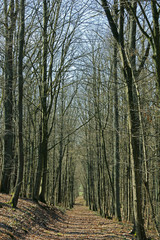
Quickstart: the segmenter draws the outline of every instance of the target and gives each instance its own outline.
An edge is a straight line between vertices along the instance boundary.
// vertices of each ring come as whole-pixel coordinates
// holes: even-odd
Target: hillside
[[[124,240],[135,239],[130,233],[132,226],[127,223],[118,222],[100,217],[97,213],[91,211],[85,206],[82,197],[78,198],[74,207],[72,210],[67,210],[64,212],[55,207],[49,207],[44,204],[37,204],[30,200],[24,199],[20,199],[18,203],[18,207],[16,209],[12,209],[6,202],[10,201],[10,196],[5,194],[0,194],[0,239],[4,240],[17,239],[43,240],[48,239],[84,239],[93,239],[97,240],[102,239],[122,239]]]

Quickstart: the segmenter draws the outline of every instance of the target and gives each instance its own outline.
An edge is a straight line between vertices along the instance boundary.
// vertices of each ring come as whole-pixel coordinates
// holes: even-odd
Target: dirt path
[[[97,240],[102,239],[122,239],[120,240],[135,239],[129,233],[130,230],[126,224],[124,227],[124,224],[115,222],[111,220],[105,219],[99,216],[95,213],[91,211],[85,206],[83,206],[82,200],[80,197],[72,210],[67,210],[64,218],[52,223],[53,222],[48,222],[47,226],[42,226],[36,233],[36,228],[34,233],[30,235],[27,235],[24,239],[32,240],[57,239],[69,240],[70,239],[78,240],[83,239],[83,240],[88,239],[93,239]]]
[[[0,240],[19,240],[23,239],[30,240],[44,240],[48,239],[50,240],[54,239],[65,240],[83,240],[88,239],[101,240],[99,239],[107,240],[111,239],[120,240],[133,240],[135,237],[129,234],[132,228],[132,227],[129,223],[119,222],[112,220],[106,219],[99,216],[95,212],[91,211],[85,206],[83,198],[79,197],[76,202],[74,208],[63,213],[58,208],[41,203],[37,204],[31,200],[19,198],[18,206],[15,210],[8,203],[11,197],[12,196],[4,194],[0,194]],[[155,234],[153,231],[148,234],[154,238],[151,238],[156,240],[159,238],[155,238]]]
[[[128,223],[121,222],[117,222],[113,220],[106,219],[99,216],[95,212],[91,211],[85,206],[83,198],[81,197],[78,198],[75,205],[73,209],[68,210],[64,213],[56,207],[51,206],[51,207],[41,203],[37,204],[31,200],[27,199],[19,199],[18,206],[16,209],[11,208],[11,206],[7,204],[12,196],[0,193],[0,240],[20,240],[24,239],[29,240],[50,240],[54,239],[65,240],[84,240],[89,239],[100,240],[114,240],[129,240],[134,239],[134,236],[129,234],[132,228],[132,226]],[[149,231],[149,236],[154,240],[158,240],[154,231]]]

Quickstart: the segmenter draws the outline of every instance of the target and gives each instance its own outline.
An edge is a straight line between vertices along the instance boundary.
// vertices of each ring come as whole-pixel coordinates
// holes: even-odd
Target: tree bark
[[[120,168],[120,164],[119,145],[119,107],[118,102],[119,104],[118,97],[118,84],[117,67],[118,67],[117,63],[118,55],[117,43],[114,39],[114,43],[113,52],[114,50],[113,57],[113,69],[114,87],[114,144],[113,142],[114,148],[114,180],[115,198],[115,216],[119,221],[121,220],[120,203],[120,189],[119,185],[120,181],[119,176]],[[115,23],[117,26],[118,18],[118,1],[116,0],[114,0],[114,5]]]
[[[119,119],[118,100],[118,91],[117,80],[118,82],[117,75],[117,56],[118,58],[117,51],[117,43],[115,43],[114,46],[114,57],[113,61],[114,67],[113,73],[114,77],[114,180],[115,198],[115,216],[119,221],[121,220],[120,203],[120,191],[119,193],[120,187],[119,185],[120,181],[119,177],[120,165],[119,146]]]
[[[15,5],[14,0],[11,0],[9,6],[10,4],[9,11],[7,8],[7,0],[4,1],[5,23],[5,98],[4,102],[5,120],[5,125],[4,146],[4,156],[2,170],[2,177],[0,185],[1,192],[9,193],[10,187],[10,182],[11,174],[13,163],[13,99],[12,95],[13,87],[13,35],[15,27],[17,13],[14,8],[15,8]],[[8,15],[10,15],[10,25],[9,22]]]
[[[19,196],[21,188],[23,177],[24,160],[23,145],[23,50],[24,44],[25,24],[25,1],[23,0],[21,0],[20,5],[20,28],[21,26],[19,37],[19,61],[18,65],[19,83],[19,103],[18,107],[19,111],[19,126],[18,124],[19,130],[19,135],[18,142],[19,144],[18,149],[19,153],[18,160],[18,174],[16,183],[15,190],[14,194],[11,200],[11,204],[15,207],[17,206]]]

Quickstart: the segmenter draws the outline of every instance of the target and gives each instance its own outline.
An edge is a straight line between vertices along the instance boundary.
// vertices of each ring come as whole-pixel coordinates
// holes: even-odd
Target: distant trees
[[[51,198],[50,193],[52,193],[49,182],[51,172],[54,173],[52,186],[57,192],[57,178],[63,180],[64,171],[70,184],[65,191],[68,196],[68,191],[72,191],[72,197],[67,197],[66,205],[72,206],[74,201],[73,178],[67,174],[72,174],[72,170],[67,172],[61,166],[61,174],[59,174],[58,151],[59,143],[57,143],[59,131],[57,122],[59,109],[58,103],[60,100],[59,96],[60,92],[68,91],[67,104],[63,110],[62,117],[68,112],[76,93],[76,88],[74,88],[74,82],[69,83],[69,78],[68,73],[73,63],[74,57],[76,58],[76,53],[74,49],[74,37],[81,15],[81,11],[78,13],[75,7],[75,3],[71,1],[66,4],[61,1],[57,2],[43,1],[43,5],[39,2],[36,3],[31,1],[24,4],[24,2],[5,1],[3,5],[4,9],[2,18],[4,34],[3,38],[6,39],[4,68],[5,78],[5,99],[4,103],[5,115],[4,156],[2,163],[1,191],[7,193],[11,192],[14,193],[11,202],[16,207],[19,194],[21,187],[21,195],[31,197],[36,201],[40,200],[47,203]],[[66,158],[66,163],[73,162],[72,158],[68,153],[66,157],[64,150],[61,162]],[[63,150],[66,149],[63,138],[61,138],[61,144],[63,144]],[[68,136],[69,132],[62,126],[62,129]],[[55,159],[52,161],[47,161],[52,155]],[[69,90],[68,84],[72,86],[72,90]],[[56,168],[50,172],[48,168]],[[66,137],[63,131],[61,136]],[[24,16],[24,8],[26,8],[26,13]],[[61,192],[63,192],[63,186],[61,186]],[[73,174],[74,177],[74,169],[72,166]],[[54,165],[49,166],[50,162]],[[73,128],[69,128],[71,132]],[[24,31],[24,24],[26,27]],[[64,83],[62,84],[62,78]]]
[[[132,1],[129,5],[132,10],[134,18],[130,15],[126,16],[125,5],[123,1],[114,1],[113,5],[107,1],[102,1],[102,5],[106,14],[113,35],[117,43],[117,47],[119,51],[120,57],[122,63],[123,77],[120,75],[117,76],[125,80],[124,89],[126,88],[126,98],[128,105],[128,113],[125,113],[123,122],[128,125],[127,131],[128,131],[129,142],[125,148],[129,157],[127,162],[126,175],[122,174],[120,170],[117,171],[121,173],[123,177],[121,184],[125,183],[125,177],[128,177],[129,190],[125,189],[125,184],[123,185],[122,192],[125,191],[128,197],[133,197],[134,213],[137,237],[139,239],[146,239],[144,227],[142,201],[142,195],[146,201],[142,183],[145,183],[144,179],[146,175],[146,171],[142,172],[143,167],[145,170],[149,160],[146,159],[146,143],[145,141],[143,119],[143,104],[141,101],[141,85],[139,79],[143,78],[143,75],[146,70],[144,66],[149,55],[150,44],[144,44],[144,37],[137,31],[136,24],[136,13],[137,5],[136,1]],[[116,184],[116,177],[115,171],[114,177],[110,174],[111,168],[109,170],[108,161],[106,167],[109,171],[107,170],[111,185]],[[117,27],[116,21],[112,10],[116,8],[117,12],[119,18]],[[143,39],[141,46],[138,41],[138,48],[137,47],[137,39],[136,35]],[[111,187],[114,200],[115,197],[116,185],[115,185],[114,189]],[[133,195],[130,186],[131,188],[130,176],[132,176],[132,185]],[[128,24],[125,24],[125,17],[129,18]],[[130,207],[128,204],[128,217],[130,214]],[[120,156],[123,160],[122,150],[120,150]],[[123,164],[119,158],[118,163]],[[138,54],[138,49],[143,50]],[[99,202],[99,194],[96,192],[98,199]],[[96,64],[99,65],[99,57]],[[106,142],[105,140],[105,149],[107,149]],[[105,151],[103,151],[104,157],[106,156]],[[116,209],[113,209],[113,214],[115,213]],[[100,121],[104,121],[102,116]],[[121,99],[121,95],[119,95],[119,99]],[[117,132],[121,132],[120,128]],[[121,142],[119,146],[123,146]],[[97,134],[97,129],[94,130]],[[127,199],[128,203],[131,200]],[[101,208],[98,209],[101,213]],[[132,169],[132,175],[130,172]],[[122,206],[121,208],[121,214],[122,212]],[[120,112],[118,114],[119,117]],[[110,103],[111,105],[111,98]]]
[[[148,89],[152,89],[152,93],[155,98],[154,81],[150,82],[150,78],[146,75],[150,73],[145,69],[145,64],[150,64],[152,61],[149,54],[150,46],[144,37],[136,26],[136,20],[134,15],[127,15],[124,2],[115,1],[113,5],[105,1],[101,1],[107,16],[114,37],[117,43],[118,54],[115,58],[118,64],[116,68],[117,71],[118,103],[115,107],[119,118],[119,128],[111,130],[115,133],[119,135],[119,159],[117,163],[120,167],[117,172],[119,183],[116,179],[116,164],[111,160],[114,155],[114,146],[116,145],[116,140],[111,133],[107,132],[113,128],[106,129],[106,126],[110,126],[110,121],[114,120],[112,111],[113,107],[113,88],[108,89],[110,93],[107,92],[109,97],[105,99],[102,91],[104,84],[100,85],[94,83],[96,78],[97,83],[104,75],[107,80],[110,73],[111,82],[111,86],[113,85],[113,66],[110,61],[104,74],[104,65],[101,65],[102,57],[97,57],[98,49],[104,47],[95,47],[93,51],[96,56],[91,64],[88,54],[87,68],[83,72],[84,84],[87,84],[86,93],[89,97],[88,104],[86,102],[84,106],[90,106],[85,116],[93,117],[89,124],[85,126],[84,135],[86,139],[86,157],[88,172],[85,173],[89,180],[85,182],[89,188],[85,187],[85,197],[91,209],[98,209],[102,215],[116,215],[116,207],[114,209],[116,189],[116,180],[120,185],[120,212],[123,218],[126,213],[128,219],[133,219],[133,213],[130,199],[134,198],[134,215],[136,227],[136,234],[139,239],[146,239],[144,227],[143,228],[145,214],[144,209],[147,209],[150,200],[146,195],[145,185],[146,173],[149,177],[149,160],[152,155],[149,149],[149,144],[144,125],[144,114],[146,107],[145,103],[149,105],[151,98],[147,99],[148,93],[144,99],[144,88]],[[135,14],[141,14],[134,0],[130,6]],[[116,26],[116,21],[112,11],[117,8],[118,24]],[[107,123],[104,125],[102,124],[105,120],[104,114],[107,110],[109,105],[109,115],[107,114]],[[107,198],[108,189],[107,189],[108,183],[110,192],[111,200]],[[102,172],[98,170],[101,165],[101,159],[103,159],[102,164],[103,168]],[[102,106],[106,99],[107,102],[104,108]],[[105,35],[101,35],[101,39],[105,40]],[[123,74],[118,69],[121,65]],[[153,135],[152,126],[149,131]],[[102,131],[102,136],[99,135],[100,128]],[[152,203],[150,210],[154,212]],[[111,66],[110,71],[107,71],[109,65]],[[114,140],[110,145],[110,138]],[[104,172],[99,179],[100,173]],[[86,167],[84,160],[82,164]],[[128,18],[128,23],[124,20]],[[93,44],[96,46],[96,40]],[[109,46],[113,49],[113,45]],[[94,74],[92,74],[92,66]],[[141,39],[141,42],[136,39]],[[122,64],[119,64],[119,59]],[[152,159],[154,163],[158,164]],[[152,219],[157,219],[157,215],[156,217]],[[108,52],[106,51],[106,57]],[[99,92],[101,97],[97,93]],[[118,146],[115,149],[118,150]],[[103,198],[105,199],[103,204]]]

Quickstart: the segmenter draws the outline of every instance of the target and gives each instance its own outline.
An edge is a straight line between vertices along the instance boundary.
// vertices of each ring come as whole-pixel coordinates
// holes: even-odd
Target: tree
[[[151,1],[149,5],[150,8],[151,6],[152,19],[152,23],[150,23],[150,19],[147,16],[145,12],[145,5],[144,8],[140,1],[138,1],[138,4],[140,8],[144,21],[148,26],[149,32],[145,30],[138,18],[136,12],[131,4],[127,1],[125,1],[125,5],[130,14],[133,19],[133,20],[138,26],[144,37],[148,40],[148,44],[152,46],[151,47],[153,52],[153,61],[155,66],[156,72],[156,79],[157,97],[159,102],[160,88],[160,47],[159,38],[160,34],[159,29],[159,14],[158,10],[159,4],[155,1]],[[147,162],[146,151],[144,135],[142,132],[142,137],[143,153],[145,164],[145,179],[144,183],[150,204],[152,213],[152,217],[158,234],[160,235],[160,229],[158,228],[158,224],[155,216],[153,204],[151,199],[150,194],[148,179],[148,173]],[[141,122],[141,128],[143,133],[143,125]]]
[[[120,183],[119,174],[120,169],[119,168],[120,164],[119,145],[119,118],[118,99],[118,78],[117,71],[118,65],[117,63],[118,59],[117,42],[115,41],[113,49],[114,53],[113,54],[113,69],[114,87],[114,141],[113,139],[114,143],[114,176],[115,194],[115,217],[119,220],[121,220],[120,203],[120,195],[119,190],[120,192],[119,181]],[[117,26],[118,16],[118,8],[117,6],[118,2],[116,1],[114,2],[115,8],[114,7],[115,14],[115,23]]]
[[[154,0],[150,0],[149,4],[151,7],[152,19],[152,23],[150,23],[150,20],[145,11],[145,9],[139,0],[137,2],[141,10],[142,15],[144,18],[145,22],[148,27],[149,32],[149,34],[147,30],[145,30],[143,26],[135,12],[133,7],[131,3],[126,0],[124,2],[127,9],[129,9],[130,14],[133,16],[138,26],[142,33],[146,38],[151,46],[153,51],[153,61],[155,65],[156,72],[156,76],[157,90],[160,94],[160,47],[159,38],[160,34],[159,25],[159,17],[160,19],[159,10],[159,5],[158,1]]]
[[[5,62],[4,66],[5,72],[5,98],[4,102],[5,120],[5,124],[4,145],[4,153],[2,171],[2,176],[0,186],[1,192],[9,193],[10,188],[10,184],[11,174],[13,163],[13,83],[14,79],[13,72],[13,36],[15,28],[18,10],[18,2],[13,0],[10,0],[9,7],[8,5],[8,1],[6,0],[4,2],[4,10],[5,18],[4,22],[5,30]]]
[[[59,158],[58,165],[59,163],[58,170],[58,176],[59,174],[58,181],[58,203],[61,203],[62,201],[62,163],[65,151],[63,136],[64,134],[64,79],[62,79],[61,102],[60,119],[60,136],[59,153]]]
[[[21,0],[20,5],[20,25],[19,44],[19,51],[18,64],[18,68],[19,88],[19,100],[18,109],[19,115],[18,134],[18,153],[19,151],[18,160],[18,174],[15,189],[14,194],[11,200],[11,203],[15,209],[16,205],[17,206],[19,195],[20,192],[23,179],[24,160],[23,143],[23,62],[24,46],[25,26],[25,1],[23,0]]]
[[[119,32],[112,15],[107,0],[102,0],[102,6],[104,9],[106,15],[113,35],[117,43],[121,58],[124,77],[126,82],[126,86],[128,102],[129,118],[128,116],[129,124],[130,141],[131,161],[132,174],[133,192],[133,200],[134,214],[137,234],[137,238],[142,240],[143,239],[145,240],[146,238],[142,213],[141,194],[141,173],[139,145],[139,136],[140,124],[138,104],[137,101],[135,103],[135,98],[137,98],[137,95],[133,87],[134,85],[134,78],[132,66],[130,66],[124,46],[124,34],[123,30],[124,26],[124,6],[123,1],[120,1],[120,15]],[[134,6],[134,10],[136,10],[136,3],[137,2],[133,1]]]
[[[35,185],[34,198],[37,202],[40,196],[41,201],[45,202],[46,185],[47,181],[48,153],[48,143],[50,135],[51,135],[55,119],[58,98],[61,86],[61,81],[65,74],[72,65],[72,60],[70,55],[70,58],[68,54],[79,19],[78,17],[72,28],[72,14],[74,2],[69,3],[68,8],[65,9],[65,15],[61,23],[61,13],[62,1],[56,2],[51,3],[51,10],[56,9],[55,13],[56,14],[52,15],[52,11],[49,11],[50,2],[44,1],[43,4],[43,29],[42,27],[43,35],[42,62],[41,67],[42,71],[42,75],[40,77],[41,80],[39,84],[40,93],[41,117],[41,132],[39,148],[39,157]],[[39,195],[41,179],[42,181],[42,187],[40,195]],[[57,63],[54,67],[54,62],[57,56]],[[49,120],[52,119],[50,126],[49,125]],[[68,10],[70,11],[68,14]],[[51,117],[51,113],[53,114]],[[46,63],[49,62],[49,64]]]

